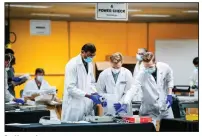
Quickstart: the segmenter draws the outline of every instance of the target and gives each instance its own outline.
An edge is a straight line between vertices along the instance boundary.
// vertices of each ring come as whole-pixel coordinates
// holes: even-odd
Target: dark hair
[[[96,48],[94,44],[90,43],[88,43],[84,45],[83,46],[81,50],[85,52],[95,53],[96,52]]]
[[[10,54],[14,55],[14,51],[12,49],[6,48],[5,50],[5,54]]]
[[[39,73],[43,73],[45,76],[45,71],[41,68],[37,68],[35,71],[35,75],[37,75]]]
[[[150,62],[152,60],[154,63],[156,61],[155,58],[154,54],[151,52],[146,52],[145,54],[144,52],[143,58],[143,62]]]
[[[10,61],[10,57],[7,53],[5,56],[5,61]]]
[[[193,63],[194,65],[198,65],[199,63],[199,59],[200,58],[196,57],[193,59]]]

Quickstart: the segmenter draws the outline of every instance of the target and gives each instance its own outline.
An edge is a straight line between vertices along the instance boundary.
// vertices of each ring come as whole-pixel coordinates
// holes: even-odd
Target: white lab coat
[[[192,74],[190,78],[190,86],[195,86],[193,85],[199,86],[198,81],[198,71],[199,70],[195,69]],[[194,96],[198,98],[198,89],[193,90],[195,91],[194,94]]]
[[[66,64],[65,70],[65,74],[64,93],[62,107],[62,116],[61,118],[62,122],[73,121],[78,121],[83,120],[85,116],[90,115],[94,115],[93,107],[93,103],[90,99],[85,97],[86,94],[96,93],[95,84],[95,80],[93,72],[93,67],[92,63],[88,63],[88,73],[87,73],[83,63],[81,55],[79,53],[79,55],[73,58]]]
[[[117,79],[116,83],[115,83],[111,68],[109,68],[105,69],[102,73],[100,73],[96,86],[96,88],[99,94],[103,96],[107,101],[107,114],[115,114],[114,103],[119,103],[117,102],[123,103],[124,95],[131,87],[132,83],[132,74],[128,69],[121,67],[121,69]],[[129,107],[128,105],[128,109],[127,111],[128,115],[133,115],[132,110],[132,106],[131,103]]]
[[[43,79],[41,85],[40,89],[38,88],[36,83],[35,79],[31,79],[33,80],[26,81],[28,82],[26,83],[24,88],[22,97],[25,98],[23,97],[28,97],[33,96],[31,95],[36,93],[38,94],[42,94],[42,93],[47,91],[48,94],[48,90],[49,91],[51,87],[47,81]],[[55,95],[55,92],[54,93]]]
[[[168,92],[168,88],[173,88],[174,85],[173,80],[173,73],[171,68],[166,64],[161,62],[157,62],[156,66],[157,68],[157,83],[151,74],[147,73],[143,70],[138,73],[134,81],[131,89],[126,94],[124,99],[124,103],[130,103],[134,95],[138,95],[137,94],[140,88],[141,89],[143,94],[142,103],[140,109],[140,115],[144,116],[151,116],[153,119],[158,120],[162,118],[173,118],[173,113],[171,108],[167,109],[166,99],[167,99]]]
[[[198,85],[198,71],[199,70],[195,69],[192,74],[190,78],[190,86],[196,85],[197,87]]]
[[[8,90],[8,82],[7,84],[8,78],[6,70],[4,70],[4,84],[5,98],[5,102],[8,102],[13,100],[14,98],[10,93]]]
[[[133,74],[133,78],[135,78],[137,76],[138,72],[144,69],[144,66],[142,62],[138,61],[137,61],[135,66]],[[142,90],[140,89],[137,95],[134,96],[133,101],[142,101]]]

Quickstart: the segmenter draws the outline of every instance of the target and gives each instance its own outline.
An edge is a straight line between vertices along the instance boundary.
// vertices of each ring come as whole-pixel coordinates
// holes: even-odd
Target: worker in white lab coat
[[[123,57],[122,56],[120,53],[114,53],[114,54],[110,56],[110,59],[111,67],[106,69],[102,72],[100,73],[96,86],[98,93],[105,98],[106,98],[107,102],[107,108],[104,108],[104,114],[110,114],[114,115],[115,114],[114,103],[118,103],[118,102],[122,103],[124,98],[124,94],[131,88],[132,80],[132,73],[127,69],[123,67],[122,66]],[[132,104],[127,110],[128,115],[133,115],[132,112]]]
[[[135,78],[139,71],[141,71],[144,67],[142,61],[143,54],[147,52],[147,49],[143,48],[139,48],[137,53],[136,56],[136,60],[137,60],[133,74],[133,78]],[[142,99],[142,92],[143,91],[139,90],[138,94],[134,96],[133,101],[141,101]]]
[[[160,62],[156,62],[153,53],[149,52],[148,52],[143,55],[143,60],[144,70],[140,71],[135,78],[132,87],[129,91],[128,90],[124,99],[124,103],[118,111],[119,112],[124,110],[131,101],[134,95],[136,95],[140,88],[141,89],[142,89],[143,94],[142,103],[140,109],[140,115],[143,116],[151,116],[154,120],[154,124],[156,120],[160,120],[162,118],[173,118],[173,113],[171,108],[172,100],[172,89],[174,85],[173,80],[173,73],[171,68],[165,63]]]
[[[38,96],[44,94],[51,94],[55,96],[56,94],[56,88],[50,86],[48,82],[44,79],[45,71],[41,68],[37,68],[35,72],[35,76],[37,76],[33,79],[28,81],[27,82],[25,85],[22,96],[25,97],[31,98],[29,99],[33,101],[34,101],[34,98]],[[54,101],[60,102],[60,100],[56,97],[55,97]],[[34,95],[35,97],[33,97]]]
[[[190,79],[190,85],[193,90],[194,90],[194,96],[197,97],[198,97],[198,84],[199,86],[198,81],[198,72],[199,62],[199,58],[197,57],[193,59],[193,63],[195,67],[195,68],[192,75]]]
[[[79,121],[83,120],[86,116],[90,115],[94,115],[94,111],[93,108],[94,104],[101,104],[101,101],[99,100],[100,96],[96,93],[95,85],[95,81],[93,71],[93,66],[92,62],[94,55],[95,57],[96,50],[95,46],[91,43],[87,43],[82,47],[81,52],[79,55],[73,58],[66,64],[65,71],[64,92],[62,107],[62,116],[61,118],[62,122],[73,121]]]
[[[8,90],[8,78],[6,70],[9,66],[10,60],[10,56],[9,55],[5,55],[5,63],[4,78],[4,84],[5,98],[5,102],[15,101],[14,102],[23,104],[26,102],[22,99],[18,99],[13,96],[13,94],[12,96]]]

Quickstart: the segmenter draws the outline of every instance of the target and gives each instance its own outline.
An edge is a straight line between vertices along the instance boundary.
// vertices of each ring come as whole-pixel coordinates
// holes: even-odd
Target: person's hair
[[[142,49],[146,52],[147,52],[149,51],[145,48],[140,48],[138,49]]]
[[[196,57],[193,59],[193,63],[194,65],[198,65],[199,63],[199,59],[200,58]]]
[[[5,50],[5,54],[10,54],[14,55],[14,51],[12,49],[6,48]]]
[[[43,73],[45,76],[45,71],[41,68],[37,68],[35,71],[35,75],[37,75],[39,73]]]
[[[123,57],[121,53],[117,52],[118,53],[115,53],[110,56],[110,60],[111,62],[116,64],[123,61]]]
[[[150,62],[152,60],[154,63],[156,61],[155,58],[154,54],[151,52],[146,52],[145,54],[144,52],[143,59],[142,61],[145,62]]]
[[[10,57],[7,53],[5,56],[5,61],[10,61],[11,58]]]
[[[88,43],[84,45],[83,46],[81,50],[85,52],[95,53],[96,52],[96,48],[94,44],[90,43]]]

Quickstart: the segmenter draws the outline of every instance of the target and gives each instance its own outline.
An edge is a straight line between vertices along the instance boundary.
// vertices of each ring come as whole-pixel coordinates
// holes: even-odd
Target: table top
[[[154,126],[153,123],[148,123],[140,124],[141,123],[134,124],[131,123],[129,124],[108,123],[65,123],[54,125],[42,125],[38,123],[28,123],[31,125],[15,125],[9,126],[11,125],[5,125],[6,129],[6,132],[12,132],[26,131],[33,132],[151,132],[156,131]]]

